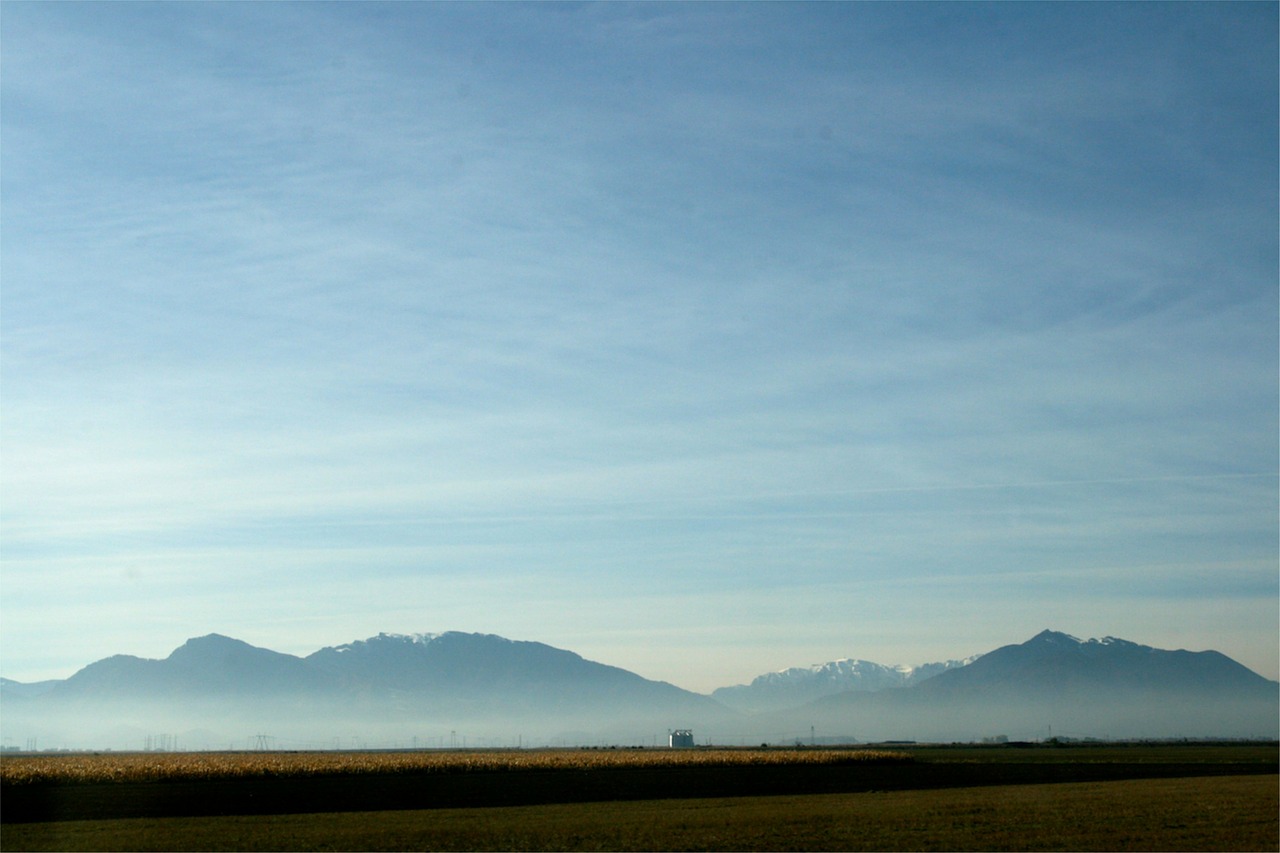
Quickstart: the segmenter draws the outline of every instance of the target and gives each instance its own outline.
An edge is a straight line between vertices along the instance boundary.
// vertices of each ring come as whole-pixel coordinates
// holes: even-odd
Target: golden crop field
[[[0,784],[132,782],[267,777],[298,777],[330,775],[540,770],[586,770],[612,768],[745,766],[750,765],[821,765],[911,762],[913,758],[908,753],[865,749],[753,749],[625,750],[537,750],[370,752],[234,752],[61,754],[9,756],[0,759]]]

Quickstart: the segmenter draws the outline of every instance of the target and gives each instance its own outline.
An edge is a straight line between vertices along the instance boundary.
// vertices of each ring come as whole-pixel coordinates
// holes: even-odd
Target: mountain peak
[[[240,646],[249,644],[244,641],[231,637],[217,633],[212,633],[202,636],[188,639],[184,645],[190,645],[194,644],[199,645],[235,645]]]
[[[1042,653],[1059,653],[1093,655],[1124,652],[1133,653],[1148,653],[1158,651],[1149,646],[1112,636],[1084,640],[1066,633],[1049,630],[1045,630],[1021,645],[1024,648],[1036,650]]]
[[[184,658],[199,657],[211,654],[221,654],[233,651],[252,650],[256,648],[243,641],[215,633],[188,639],[184,644],[173,651],[169,656],[169,660],[179,660]]]
[[[1078,646],[1082,644],[1082,640],[1072,635],[1057,631],[1045,629],[1028,641],[1028,644],[1047,644],[1067,646]]]

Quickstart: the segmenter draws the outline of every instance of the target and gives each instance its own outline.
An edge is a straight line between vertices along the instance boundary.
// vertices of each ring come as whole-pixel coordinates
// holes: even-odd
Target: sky
[[[905,665],[963,657],[1054,631],[1227,654],[1273,680],[1280,672],[1277,4],[908,4],[5,3],[0,21],[0,675],[22,681],[59,678],[112,653],[162,658],[188,638],[215,632],[295,655],[384,633],[472,631],[546,643],[702,693],[776,670],[849,657]]]

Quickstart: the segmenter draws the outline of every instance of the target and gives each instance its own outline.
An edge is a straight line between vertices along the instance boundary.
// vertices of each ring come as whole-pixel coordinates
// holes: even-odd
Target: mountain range
[[[417,743],[435,745],[483,744],[662,743],[671,728],[694,728],[700,743],[779,742],[817,737],[848,740],[972,740],[1002,735],[1015,739],[1064,737],[1276,737],[1280,732],[1280,687],[1218,652],[1168,651],[1114,638],[1084,640],[1047,630],[1029,640],[965,659],[915,666],[888,666],[852,658],[776,672],[704,696],[548,645],[485,634],[386,634],[320,650],[304,657],[284,654],[216,634],[191,639],[161,661],[119,654],[91,663],[65,680],[25,684],[0,678],[0,738],[4,743],[136,748],[150,735],[170,731],[188,748],[226,747],[251,737],[285,747]]]

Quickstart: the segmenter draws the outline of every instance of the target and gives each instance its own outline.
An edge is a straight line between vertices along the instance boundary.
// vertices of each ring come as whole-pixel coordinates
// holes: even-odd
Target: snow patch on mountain
[[[366,650],[372,647],[396,644],[422,646],[428,645],[443,635],[439,633],[395,633],[381,632],[377,635],[363,640],[358,640],[336,646],[326,647],[323,651],[341,654],[347,653],[357,650]]]
[[[912,686],[948,670],[967,665],[981,656],[975,655],[964,659],[915,665],[886,665],[855,658],[845,658],[806,667],[794,667],[757,676],[750,684],[721,688],[712,693],[712,697],[729,706],[742,711],[757,712],[793,707],[827,696],[851,691],[875,692]]]

